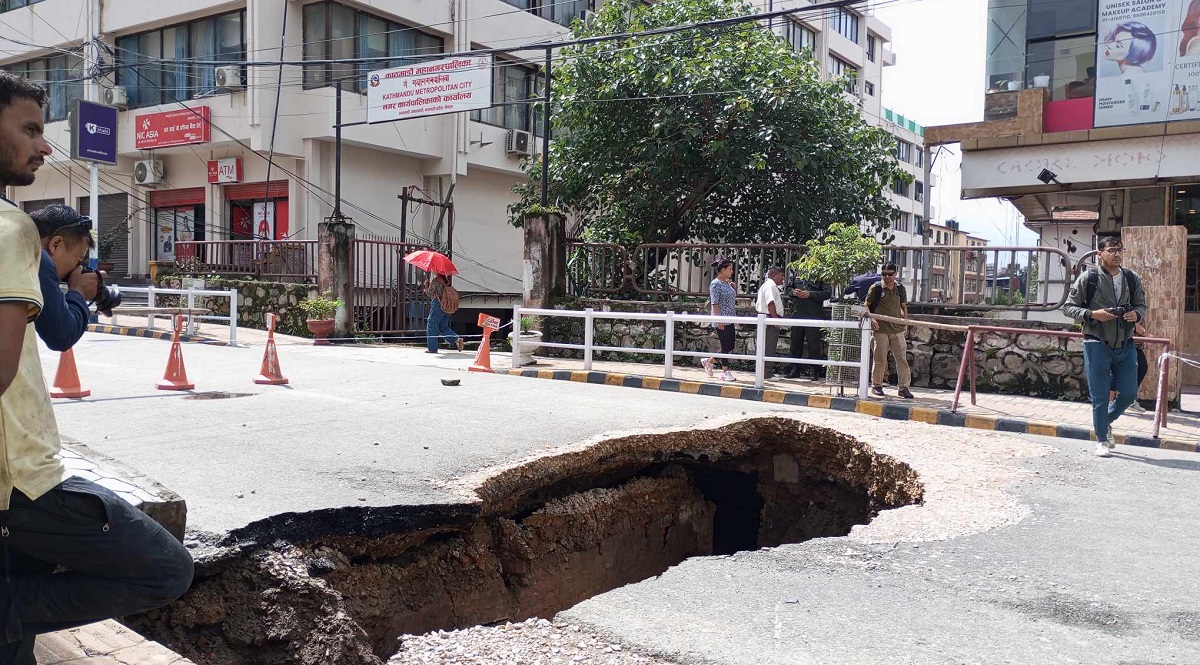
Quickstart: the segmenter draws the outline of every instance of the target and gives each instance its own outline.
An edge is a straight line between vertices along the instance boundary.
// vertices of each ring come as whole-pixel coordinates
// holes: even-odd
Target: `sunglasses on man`
[[[93,225],[93,220],[88,216],[80,216],[77,220],[60,226],[55,228],[50,234],[50,237],[62,230],[75,228],[77,227],[82,229],[91,230]]]

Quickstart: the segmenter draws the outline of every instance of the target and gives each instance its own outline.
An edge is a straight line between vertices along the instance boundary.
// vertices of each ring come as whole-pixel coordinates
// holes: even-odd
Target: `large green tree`
[[[561,49],[553,70],[552,124],[554,129],[550,165],[550,203],[578,217],[588,238],[631,244],[696,239],[711,242],[803,242],[834,222],[876,224],[879,232],[898,213],[884,195],[894,179],[910,180],[893,159],[893,140],[887,132],[864,123],[855,104],[844,95],[844,80],[823,80],[815,60],[797,52],[760,22],[619,40]],[[575,23],[575,37],[618,34],[750,14],[753,8],[740,0],[662,0],[651,5],[611,0],[587,24]],[[520,224],[521,213],[539,200],[541,164],[537,156],[526,163],[530,181],[514,188],[522,199],[510,208],[513,223]]]

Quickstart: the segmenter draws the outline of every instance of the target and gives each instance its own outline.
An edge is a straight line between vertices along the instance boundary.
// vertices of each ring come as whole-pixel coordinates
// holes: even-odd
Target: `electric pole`
[[[86,95],[88,101],[102,103],[99,80],[100,72],[100,6],[101,0],[90,0],[89,5],[89,39],[86,51],[87,66],[89,72]],[[99,164],[94,160],[89,160],[89,215],[93,221],[91,233],[96,242],[89,252],[89,264],[92,269],[96,269],[98,261],[97,251],[99,230]],[[81,131],[81,127],[76,127],[75,132]]]

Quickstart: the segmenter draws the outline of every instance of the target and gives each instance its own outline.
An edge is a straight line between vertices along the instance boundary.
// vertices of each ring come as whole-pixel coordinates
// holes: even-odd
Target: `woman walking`
[[[718,259],[713,265],[717,274],[710,284],[710,298],[711,314],[719,316],[736,316],[736,291],[732,282],[734,263],[727,259]],[[734,324],[715,323],[720,346],[720,354],[731,354],[734,348],[735,333]],[[725,381],[736,381],[730,370],[730,361],[722,357],[719,361],[723,371],[721,379]],[[701,362],[708,375],[714,377],[714,366],[717,359],[704,357]]]

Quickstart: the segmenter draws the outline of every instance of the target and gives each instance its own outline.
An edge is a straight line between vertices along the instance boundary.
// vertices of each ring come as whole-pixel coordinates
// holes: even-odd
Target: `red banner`
[[[140,150],[210,142],[211,133],[210,110],[206,105],[191,108],[139,115],[135,117],[135,148]]]

